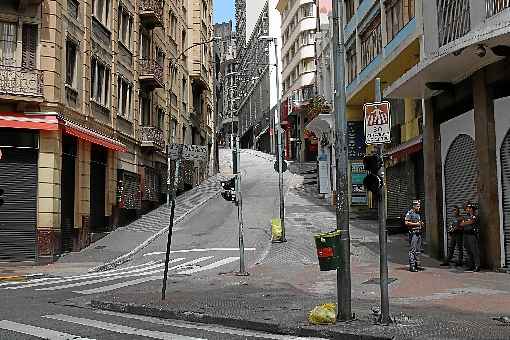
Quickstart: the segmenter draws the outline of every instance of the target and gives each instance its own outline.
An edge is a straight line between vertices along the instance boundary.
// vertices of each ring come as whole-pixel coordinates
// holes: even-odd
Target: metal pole
[[[387,247],[386,216],[385,187],[384,180],[385,170],[383,165],[379,171],[379,175],[383,180],[383,185],[377,197],[378,205],[379,233],[380,259],[380,283],[381,305],[381,313],[379,322],[383,324],[390,324],[392,321],[390,316],[389,307],[388,278]],[[376,78],[375,83],[375,102],[379,103],[382,101],[381,82],[381,78]],[[377,151],[380,158],[383,159],[383,145],[379,144],[377,147]]]
[[[239,241],[240,263],[240,271],[236,274],[239,276],[247,276],[248,274],[245,269],[245,262],[244,239],[244,228],[243,219],[242,204],[241,181],[241,174],[239,170],[235,175],[235,183],[236,197],[238,209],[238,233]],[[237,155],[239,155],[239,136],[236,136],[236,147]],[[240,165],[238,161],[237,166],[240,171]]]
[[[350,252],[349,213],[348,183],[347,178],[348,171],[347,142],[346,100],[345,93],[345,53],[343,29],[343,1],[337,0],[333,0],[333,58],[335,81],[335,89],[334,104],[336,117],[335,126],[336,190],[336,208],[337,230],[341,230],[341,254],[340,254],[342,266],[337,272],[338,320],[343,321],[351,320],[353,318],[351,310],[351,285]]]
[[[171,246],[172,234],[173,230],[175,210],[175,206],[176,188],[178,184],[179,172],[180,162],[180,158],[176,162],[176,166],[174,178],[174,185],[172,186],[171,205],[171,209],[169,225],[167,245],[166,253],[164,274],[163,278],[162,295],[162,300],[165,300],[166,296],[166,291],[168,272],[169,261]],[[168,155],[170,154],[169,149],[167,151]]]
[[[283,152],[283,137],[282,135],[284,131],[281,127],[281,123],[278,118],[279,125],[275,126],[277,135],[277,144],[278,152],[277,156],[279,172],[279,186],[280,208],[280,219],[282,231],[282,242],[286,242],[285,231],[285,212],[284,193],[283,170],[283,163],[284,159]],[[278,42],[276,37],[272,39],[274,45],[275,61],[276,82],[277,98],[277,109],[275,112],[275,124],[276,122],[276,118],[280,113],[281,101],[281,97],[279,79],[278,51]]]

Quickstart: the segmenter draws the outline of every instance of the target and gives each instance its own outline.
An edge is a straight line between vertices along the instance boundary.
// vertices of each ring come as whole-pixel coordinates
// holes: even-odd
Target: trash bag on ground
[[[315,307],[310,311],[308,315],[308,319],[311,324],[317,325],[321,325],[336,324],[336,304],[332,303],[325,303],[327,304],[322,304]]]
[[[281,242],[282,240],[282,233],[281,220],[278,218],[273,218],[271,221],[271,241],[274,242]]]

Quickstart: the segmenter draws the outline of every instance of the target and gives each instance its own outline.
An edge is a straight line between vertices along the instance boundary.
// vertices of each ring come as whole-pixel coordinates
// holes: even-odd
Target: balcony
[[[453,41],[466,35],[471,30],[470,13],[470,7],[469,0],[438,0],[437,6],[439,39],[439,45],[442,46],[446,45]]]
[[[487,18],[491,17],[499,13],[508,8],[510,8],[510,0],[486,0],[486,10]]]
[[[165,144],[164,135],[162,130],[156,127],[148,126],[141,126],[140,129],[140,141],[142,147],[151,148],[160,150],[164,149]]]
[[[154,60],[148,59],[140,59],[139,61],[140,69],[139,74],[140,74],[139,78],[142,85],[143,86],[150,89],[161,88],[163,87],[163,67]]]
[[[0,65],[0,96],[24,97],[30,101],[43,101],[43,75],[41,70],[32,70],[19,67],[7,66]]]
[[[140,16],[141,24],[147,28],[151,29],[155,27],[163,27],[163,9],[164,7],[163,0],[140,0]]]

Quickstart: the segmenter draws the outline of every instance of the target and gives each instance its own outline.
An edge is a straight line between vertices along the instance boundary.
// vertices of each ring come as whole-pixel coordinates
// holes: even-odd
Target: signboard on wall
[[[363,159],[366,153],[366,149],[363,121],[348,121],[347,124],[348,156],[348,160],[356,160]]]
[[[205,146],[193,145],[171,144],[168,147],[169,156],[171,160],[176,160],[180,159],[194,161],[206,161],[208,158],[207,153],[207,147]]]
[[[351,162],[351,205],[368,205],[368,199],[367,192],[363,184],[363,181],[366,176],[366,172],[364,169],[364,165],[362,161]]]
[[[332,0],[319,0],[318,3],[320,26],[327,25],[329,24],[329,19],[332,15]]]

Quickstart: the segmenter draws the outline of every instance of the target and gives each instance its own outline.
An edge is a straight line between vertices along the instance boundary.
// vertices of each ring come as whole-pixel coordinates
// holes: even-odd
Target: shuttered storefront
[[[107,151],[103,147],[93,144],[91,150],[90,177],[90,227],[92,232],[101,232],[106,231],[107,223],[105,214],[106,194],[106,178],[107,156]]]
[[[124,170],[118,170],[118,194],[120,197],[119,204],[119,208],[130,210],[134,210],[141,209],[141,203],[140,180],[139,176],[135,173]]]
[[[36,255],[37,191],[37,149],[1,148],[3,156],[0,162],[0,188],[4,190],[3,199],[3,205],[0,206],[0,261],[36,261]]]
[[[474,139],[468,135],[460,133],[449,147],[444,166],[446,213],[445,219],[448,225],[453,220],[452,208],[456,205],[462,209],[465,202],[478,203],[478,192],[477,188],[479,169],[478,161],[476,155],[476,148]],[[466,252],[464,255],[464,261],[468,260]]]
[[[402,214],[409,210],[412,200],[416,199],[414,191],[414,168],[410,162],[403,162],[386,169],[387,200],[387,219],[396,219],[400,218]]]
[[[506,268],[510,268],[510,134],[507,134],[502,144],[501,149],[501,169],[502,183],[503,217],[504,247],[505,261]]]

